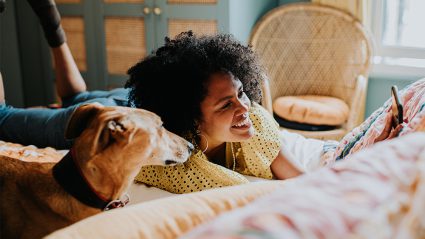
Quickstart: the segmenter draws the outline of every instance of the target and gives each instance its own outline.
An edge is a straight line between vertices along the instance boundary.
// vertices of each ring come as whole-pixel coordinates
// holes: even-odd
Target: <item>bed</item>
[[[296,178],[283,181],[275,180],[249,183],[245,185],[215,189],[182,195],[176,195],[141,185],[133,185],[130,192],[133,204],[124,208],[102,213],[88,218],[53,233],[45,238],[226,238],[425,238],[425,173],[425,78],[414,83],[400,92],[405,106],[404,111],[408,122],[397,138],[373,144],[373,141],[382,129],[385,117],[389,112],[389,100],[371,115],[365,122],[345,136],[337,148],[328,159],[327,166]],[[51,160],[58,160],[64,152],[49,149],[38,149],[34,147],[23,147],[4,142],[0,143],[0,153],[12,156],[23,156],[28,160],[36,160],[42,157]]]

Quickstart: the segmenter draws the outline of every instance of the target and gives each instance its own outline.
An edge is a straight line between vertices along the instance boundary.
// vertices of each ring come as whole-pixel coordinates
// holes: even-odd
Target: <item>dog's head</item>
[[[128,177],[133,179],[139,171],[141,166],[150,165],[171,165],[185,162],[188,158],[193,149],[192,145],[184,139],[168,131],[163,127],[160,117],[153,113],[145,110],[126,107],[106,107],[96,103],[79,106],[73,114],[67,126],[65,136],[68,138],[75,138],[73,149],[75,157],[87,178],[94,178],[100,184],[111,183],[116,184]],[[108,175],[108,180],[104,175]]]

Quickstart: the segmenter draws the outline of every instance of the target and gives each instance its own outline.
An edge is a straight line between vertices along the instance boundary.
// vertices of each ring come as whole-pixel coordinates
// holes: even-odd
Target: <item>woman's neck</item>
[[[226,148],[226,143],[224,142],[214,147],[210,147],[204,152],[207,157],[209,161],[222,166],[225,166],[226,162],[225,156]]]

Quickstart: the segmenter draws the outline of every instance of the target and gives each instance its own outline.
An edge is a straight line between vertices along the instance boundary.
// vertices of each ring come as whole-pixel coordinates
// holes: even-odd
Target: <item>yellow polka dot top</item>
[[[188,161],[183,164],[174,166],[143,166],[135,179],[135,183],[143,183],[152,186],[174,193],[185,193],[199,191],[206,189],[247,183],[249,181],[241,174],[270,179],[274,177],[270,168],[271,163],[277,156],[281,145],[278,125],[269,112],[259,105],[254,103],[250,111],[250,118],[253,124],[255,131],[254,136],[245,141],[241,142],[226,143],[226,167],[210,162],[205,154],[199,150],[192,154]]]

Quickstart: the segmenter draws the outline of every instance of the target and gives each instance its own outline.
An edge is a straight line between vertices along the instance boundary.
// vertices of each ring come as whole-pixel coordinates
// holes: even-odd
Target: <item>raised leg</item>
[[[79,71],[69,48],[66,42],[60,46],[55,48],[51,48],[53,55],[55,63],[56,90],[60,98],[64,98],[75,95],[82,92],[86,91],[86,84]]]
[[[60,15],[53,0],[27,0],[31,7],[38,17],[42,26],[45,36],[50,46],[54,48],[59,46],[66,41],[66,37],[62,27],[60,23]]]
[[[52,51],[55,63],[56,89],[59,97],[63,98],[72,96],[82,92],[86,91],[86,84],[79,71],[69,48],[66,42],[66,36],[60,22],[60,15],[53,0],[28,0],[29,3],[39,19],[43,29],[45,37]]]

